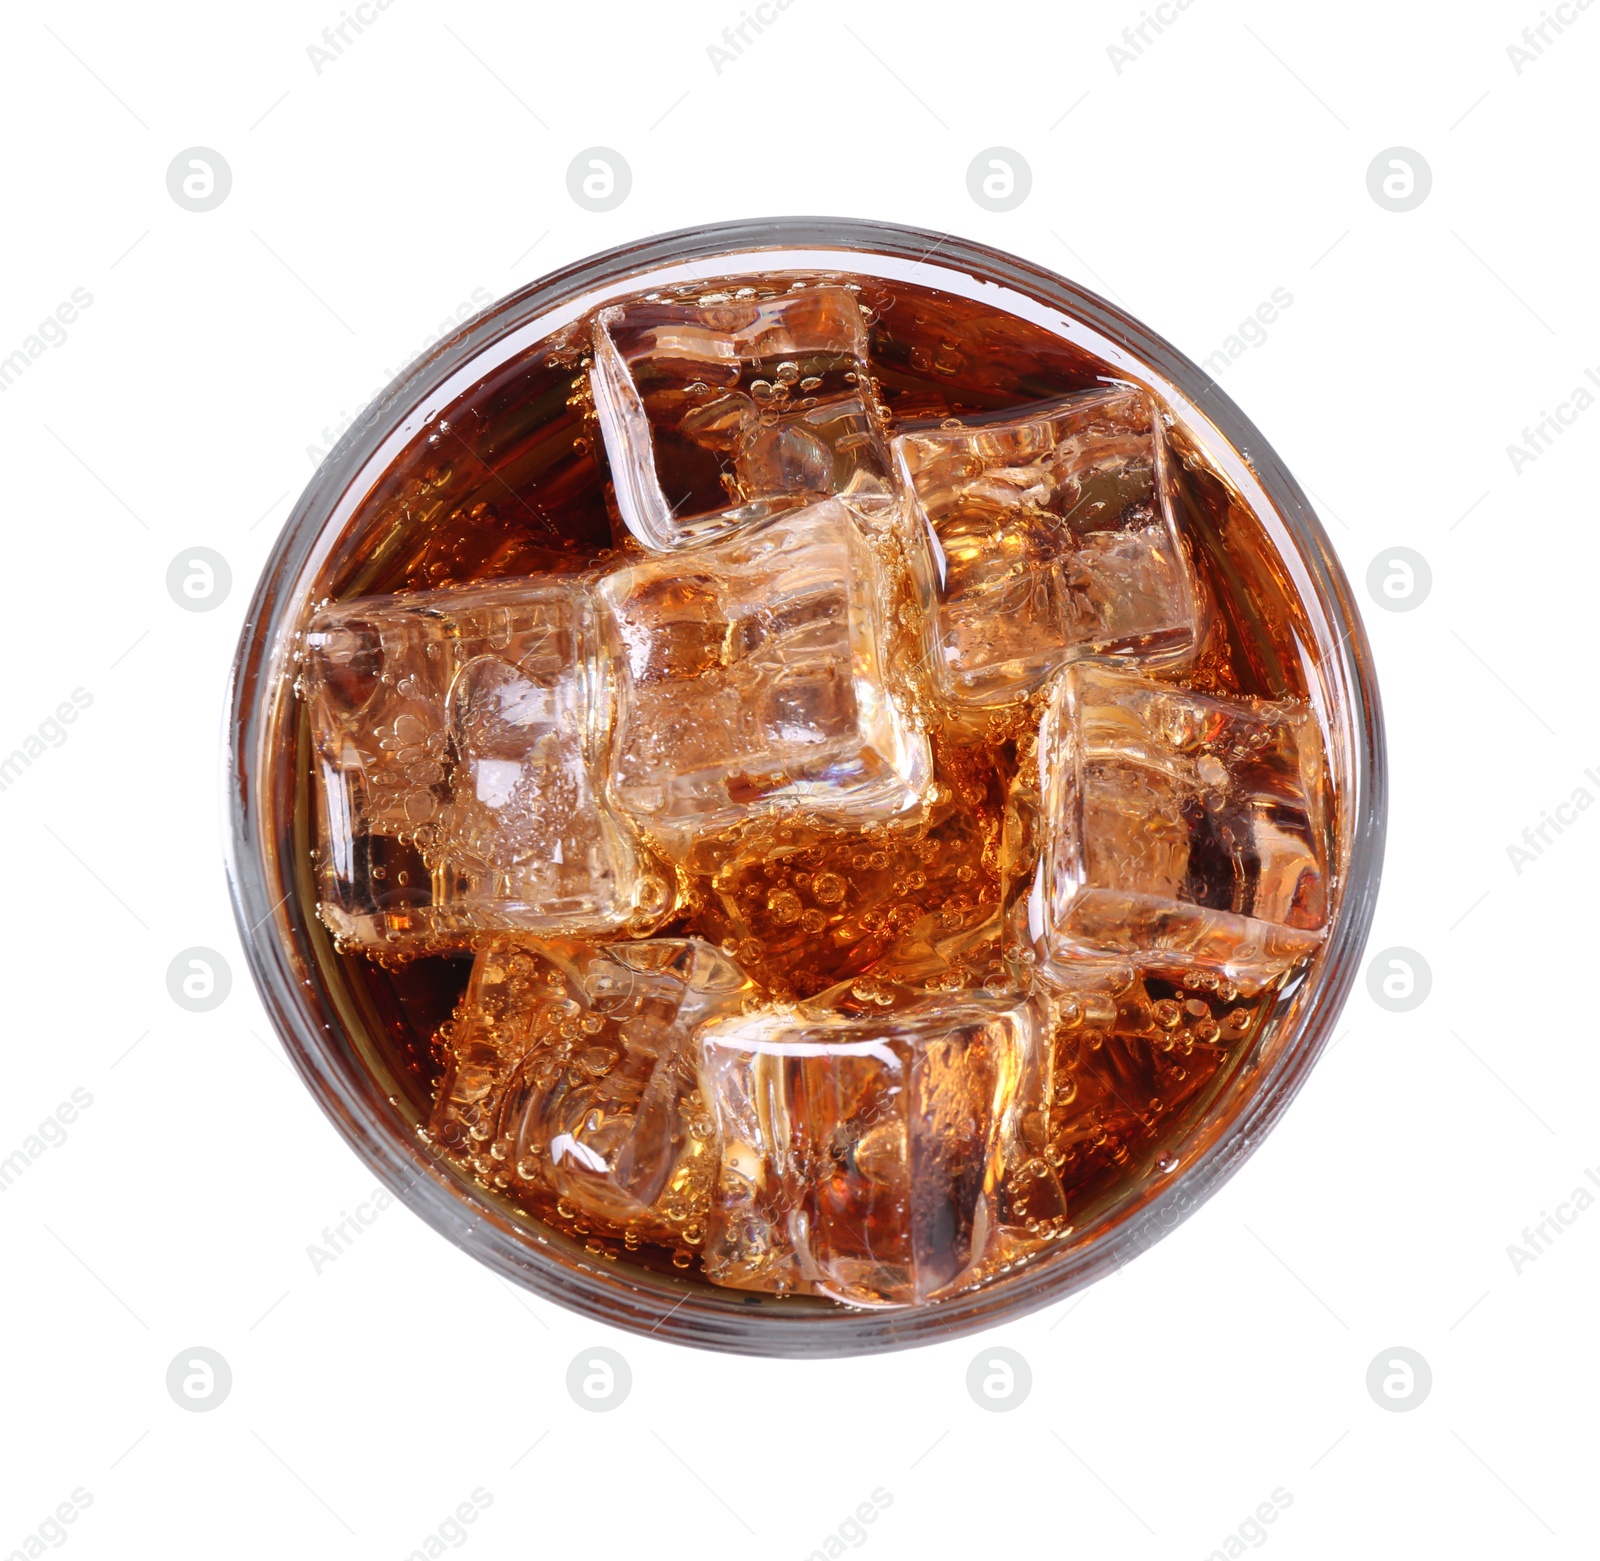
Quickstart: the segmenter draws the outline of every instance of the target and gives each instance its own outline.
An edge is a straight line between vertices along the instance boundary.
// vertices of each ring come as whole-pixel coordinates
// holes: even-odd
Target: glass
[[[793,219],[717,225],[653,239],[584,260],[492,306],[402,375],[358,419],[314,476],[277,541],[247,618],[233,673],[227,766],[230,880],[241,934],[262,998],[299,1074],[373,1173],[442,1234],[532,1292],[613,1325],[701,1347],[764,1355],[841,1356],[910,1346],[975,1331],[1059,1300],[1126,1262],[1179,1223],[1234,1172],[1284,1110],[1319,1055],[1355,976],[1378,886],[1385,814],[1382,722],[1368,645],[1345,578],[1301,489],[1247,420],[1202,372],[1138,322],[1066,280],[1004,253],[953,237],[872,222]],[[1044,1255],[932,1306],[862,1312],[816,1298],[719,1288],[684,1270],[619,1261],[468,1177],[420,1133],[435,1079],[426,1039],[450,1018],[450,1004],[403,961],[383,969],[337,950],[316,912],[317,798],[306,700],[296,696],[296,649],[323,604],[409,588],[576,570],[575,535],[609,547],[614,533],[599,481],[573,476],[578,424],[569,413],[589,346],[580,326],[616,300],[702,281],[725,289],[773,272],[849,279],[890,312],[879,331],[900,428],[939,429],[942,375],[1006,385],[999,408],[1115,386],[1142,386],[1165,410],[1186,523],[1229,570],[1230,610],[1266,603],[1280,633],[1255,623],[1265,685],[1301,689],[1316,717],[1330,805],[1329,927],[1307,968],[1281,989],[1216,1075],[1194,1079],[1187,1117],[1084,1200],[1075,1226]],[[728,492],[766,504],[774,486],[761,469],[734,473]],[[496,505],[526,511],[517,525],[496,525]],[[1106,491],[1129,483],[1119,455]],[[982,318],[977,352],[962,332]]]

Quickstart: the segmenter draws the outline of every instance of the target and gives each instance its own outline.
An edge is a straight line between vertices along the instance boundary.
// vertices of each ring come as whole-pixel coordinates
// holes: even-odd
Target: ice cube
[[[771,298],[723,296],[720,301],[638,301],[602,309],[595,324],[592,390],[624,524],[651,549],[670,549],[706,539],[821,496],[838,495],[870,509],[889,502],[888,457],[868,373],[866,328],[853,291],[822,285]]]
[[[690,1229],[706,1217],[715,1169],[714,1125],[700,1098],[691,1037],[699,1024],[739,1013],[752,987],[737,966],[699,939],[649,939],[600,945],[553,939],[524,949],[489,949],[478,954],[467,993],[447,1033],[449,1064],[434,1115],[434,1131],[447,1147],[481,1156],[595,1219],[657,1238]]]
[[[355,946],[399,948],[443,945],[473,932],[499,928],[584,935],[619,929],[638,913],[667,910],[665,880],[642,861],[627,828],[602,801],[593,780],[594,749],[609,713],[607,685],[596,664],[593,610],[581,585],[537,577],[475,588],[353,600],[319,610],[306,635],[306,685],[318,777],[320,913],[335,935]]]
[[[1080,662],[1067,670],[1047,709],[1039,737],[1042,847],[1026,905],[1030,936],[1047,960],[1064,962],[1116,954],[1142,965],[1215,972],[1252,992],[1316,949],[1327,921],[1329,852],[1323,748],[1314,715],[1303,703],[1202,695],[1109,667]]]
[[[903,814],[920,802],[931,771],[928,742],[891,701],[884,682],[885,586],[877,555],[843,503],[826,500],[684,554],[648,560],[610,573],[597,585],[605,640],[617,680],[617,718],[611,749],[610,794],[620,808],[665,836],[724,827],[759,811],[798,805],[858,825]]]
[[[816,1294],[860,1305],[906,1305],[936,1299],[1047,1240],[1061,1227],[1060,1193],[1042,1153],[1040,1113],[1047,1108],[1050,1035],[1047,1014],[1039,1001],[929,999],[878,1018],[771,1011],[710,1024],[700,1034],[702,1088],[720,1124],[721,1164],[703,1263],[708,1279],[733,1288]]]
[[[934,628],[933,666],[946,694],[956,701],[989,704],[1017,699],[1067,659],[1086,654],[1147,660],[1179,657],[1194,645],[1197,601],[1186,556],[1175,527],[1165,471],[1165,448],[1153,399],[1140,390],[1080,393],[1030,410],[903,434],[893,441],[895,459],[928,543],[927,591]]]

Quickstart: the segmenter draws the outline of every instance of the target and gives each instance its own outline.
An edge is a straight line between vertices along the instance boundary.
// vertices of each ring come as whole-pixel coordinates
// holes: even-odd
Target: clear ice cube
[[[1251,992],[1317,949],[1327,920],[1329,853],[1323,749],[1313,711],[1297,701],[1248,700],[1198,694],[1109,667],[1081,662],[1067,669],[1046,710],[1039,737],[1042,845],[1026,907],[1030,936],[1047,960],[1063,964],[1120,955],[1142,965],[1214,971]]]
[[[709,1025],[700,1034],[702,1088],[720,1124],[721,1163],[703,1261],[708,1279],[733,1288],[821,1295],[859,1305],[908,1305],[938,1298],[1035,1249],[1064,1228],[1064,1204],[1043,1150],[1050,1074],[1050,1028],[1041,1003],[968,997],[926,1000],[876,1018],[770,1010]]]
[[[859,825],[891,818],[919,804],[931,771],[927,739],[892,702],[884,680],[885,586],[879,558],[846,506],[828,499],[684,554],[656,558],[614,571],[597,584],[604,636],[617,683],[617,716],[611,747],[610,792],[617,805],[652,830],[667,836],[723,827],[761,810],[799,806]]]
[[[637,913],[665,910],[666,882],[642,863],[628,830],[602,801],[593,779],[594,749],[608,713],[606,682],[596,665],[592,607],[580,585],[530,578],[477,588],[345,601],[319,610],[306,633],[306,683],[318,777],[320,913],[338,938],[368,948],[427,946],[490,928],[581,934],[619,930]]]
[[[902,434],[893,443],[894,457],[927,540],[934,669],[946,694],[957,701],[989,705],[1018,698],[1069,658],[1089,654],[1150,660],[1181,655],[1195,643],[1196,599],[1187,559],[1176,531],[1164,468],[1166,457],[1154,400],[1140,390],[1118,389],[1076,395],[1030,410]]]
[[[502,1152],[489,1158],[525,1182],[541,1184],[573,1208],[611,1224],[660,1238],[705,1219],[716,1165],[714,1125],[700,1098],[692,1036],[701,1023],[739,1013],[753,988],[736,965],[699,939],[655,939],[596,945],[557,939],[521,950],[491,949],[478,954],[467,993],[448,1031],[449,1065],[432,1126],[450,1148]]]
[[[718,301],[641,300],[603,309],[596,320],[591,386],[623,520],[630,532],[651,549],[669,549],[697,542],[822,496],[837,495],[868,508],[889,502],[888,457],[870,384],[866,328],[853,291],[824,285],[765,299],[722,295]]]

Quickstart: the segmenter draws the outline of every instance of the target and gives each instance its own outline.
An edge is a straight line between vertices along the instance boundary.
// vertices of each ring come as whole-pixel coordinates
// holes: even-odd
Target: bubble
[[[774,921],[780,925],[791,925],[800,919],[802,911],[801,901],[796,893],[788,888],[779,888],[770,892],[767,898],[767,909]]]
[[[812,883],[812,893],[819,902],[826,905],[838,904],[844,900],[847,887],[845,880],[836,872],[826,871],[817,874]]]

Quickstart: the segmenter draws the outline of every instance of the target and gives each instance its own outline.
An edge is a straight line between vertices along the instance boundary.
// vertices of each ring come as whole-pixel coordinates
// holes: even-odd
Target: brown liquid
[[[783,841],[771,819],[692,853],[681,910],[653,936],[699,936],[727,950],[772,997],[809,998],[831,989],[836,1004],[869,1012],[900,976],[955,991],[1003,979],[995,913],[1000,905],[1004,798],[1037,720],[1037,699],[995,715],[982,732],[930,729],[942,799],[921,830],[835,831]],[[492,371],[429,424],[365,498],[333,552],[325,595],[338,599],[588,568],[639,551],[617,523],[586,381],[586,329],[582,323]],[[1066,1195],[1066,1220],[1079,1229],[1142,1182],[1227,1083],[1277,990],[1245,1002],[1217,978],[1150,973],[1103,1013],[1067,1011],[1057,1038],[1045,1151]],[[893,434],[908,423],[1003,410],[1102,386],[1114,374],[1106,365],[1038,327],[938,292],[866,278],[859,296],[870,310],[872,365]],[[464,1174],[506,1203],[574,1236],[596,1253],[669,1272],[694,1267],[701,1220],[688,1210],[674,1240],[598,1228],[519,1175],[514,1160],[438,1109],[447,1078],[452,1012],[467,987],[471,953],[390,961],[334,951],[364,1021],[419,1124],[433,1119],[441,1146]],[[1207,639],[1175,683],[1203,691],[1305,699],[1311,681],[1301,648],[1314,643],[1295,593],[1255,517],[1219,475],[1174,442],[1177,516],[1209,605]],[[297,756],[308,787],[310,750],[303,710]],[[924,952],[933,944],[944,962],[932,980]]]

